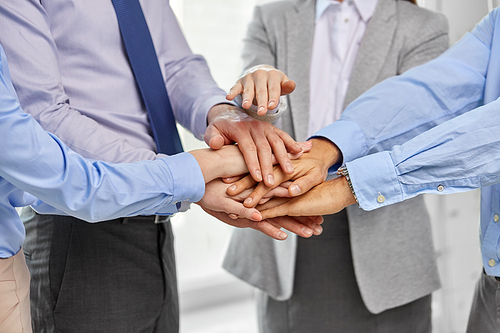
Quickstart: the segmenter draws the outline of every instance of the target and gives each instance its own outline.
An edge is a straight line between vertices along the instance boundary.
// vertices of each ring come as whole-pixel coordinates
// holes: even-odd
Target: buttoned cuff
[[[403,201],[403,195],[394,164],[389,152],[382,152],[366,156],[347,163],[346,164],[351,180],[355,192],[360,206],[363,210],[368,211],[383,207],[392,204]]]
[[[196,202],[200,201],[204,194],[205,188],[204,178],[199,165],[194,156],[189,153],[182,153],[159,159],[166,163],[170,171],[173,182],[172,187],[171,186],[173,195],[172,204],[176,204],[183,201]]]

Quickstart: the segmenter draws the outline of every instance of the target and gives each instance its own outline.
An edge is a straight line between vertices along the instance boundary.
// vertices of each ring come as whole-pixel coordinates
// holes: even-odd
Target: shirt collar
[[[352,1],[355,5],[363,21],[367,22],[373,16],[378,0],[344,0],[345,2]],[[340,2],[333,0],[316,0],[316,10],[315,21],[319,20],[319,19],[327,8],[332,4],[340,4]]]

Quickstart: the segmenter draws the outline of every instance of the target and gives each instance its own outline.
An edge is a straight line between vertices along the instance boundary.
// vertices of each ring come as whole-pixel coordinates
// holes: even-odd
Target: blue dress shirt
[[[199,201],[204,193],[204,179],[198,164],[192,154],[184,153],[151,161],[138,162],[130,164],[115,164],[86,160],[71,150],[55,136],[45,132],[31,116],[23,112],[11,82],[4,51],[0,45],[0,132],[2,137],[0,143],[0,258],[8,258],[19,251],[23,242],[25,233],[23,225],[14,207],[19,207],[32,204],[37,200],[35,196],[50,205],[67,213],[89,221],[98,221],[124,216],[159,214],[171,214],[177,212],[176,203],[180,201]]]
[[[447,194],[482,188],[481,201],[481,237],[483,264],[488,275],[500,276],[500,108],[500,9],[495,9],[444,54],[436,59],[396,77],[384,81],[361,96],[346,109],[339,121],[319,131],[316,135],[328,138],[340,148],[351,177],[361,208],[371,210],[408,199],[422,193]]]

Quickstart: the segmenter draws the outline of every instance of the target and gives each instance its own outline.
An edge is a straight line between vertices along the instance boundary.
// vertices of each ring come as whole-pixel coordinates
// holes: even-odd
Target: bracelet
[[[342,166],[337,170],[337,174],[345,177],[352,194],[357,203],[359,204],[359,202],[356,195],[350,178],[349,173],[346,166]]]

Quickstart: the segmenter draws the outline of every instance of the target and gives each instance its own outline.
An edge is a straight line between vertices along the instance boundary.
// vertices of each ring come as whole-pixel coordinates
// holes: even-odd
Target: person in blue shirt
[[[500,112],[500,7],[484,18],[474,29],[438,58],[379,84],[355,100],[344,112],[339,120],[314,134],[312,150],[294,163],[296,174],[287,177],[278,167],[275,172],[276,181],[295,180],[288,187],[292,199],[276,198],[259,207],[264,218],[282,215],[296,216],[318,214],[331,214],[357,202],[362,209],[369,211],[409,199],[423,193],[448,194],[481,188],[481,219],[480,237],[484,272],[478,282],[467,329],[469,333],[500,332]],[[251,197],[255,204],[270,189],[260,183]],[[229,193],[239,193],[251,181],[244,177]],[[342,166],[337,172],[340,177],[324,182],[328,173]]]
[[[22,249],[25,231],[15,208],[33,204],[42,211],[65,213],[93,222],[127,216],[159,214],[170,215],[178,211],[178,201],[198,202],[205,209],[217,209],[211,197],[210,183],[214,179],[246,172],[247,168],[238,146],[227,146],[219,150],[201,149],[155,160],[124,164],[113,164],[85,159],[71,150],[55,136],[47,132],[29,115],[23,112],[11,82],[4,51],[0,45],[0,132],[2,136],[0,143],[0,243],[0,332],[31,332],[31,321],[29,303],[29,283],[30,279]],[[308,228],[296,219],[282,219],[262,221],[257,211],[245,209],[241,204],[236,203],[224,213],[236,212],[249,218],[241,221],[225,218],[221,211],[220,218],[234,226],[255,228],[276,239],[283,239],[283,232],[278,229],[282,226],[305,236],[303,227]]]

